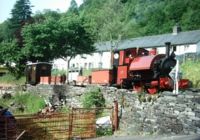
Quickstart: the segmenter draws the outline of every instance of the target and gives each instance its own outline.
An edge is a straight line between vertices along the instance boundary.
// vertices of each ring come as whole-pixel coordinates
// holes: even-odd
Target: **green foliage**
[[[34,94],[35,93],[19,93],[14,96],[15,102],[24,106],[25,106],[25,111],[23,111],[29,114],[33,113],[37,113],[40,109],[44,108],[45,104],[44,100],[43,98],[39,96]]]
[[[19,110],[18,109],[12,110],[14,114],[28,114],[37,113],[40,109],[44,108],[45,104],[44,100],[43,99],[43,98],[38,95],[31,93],[27,93],[27,92],[25,93],[19,92],[10,99],[4,99],[0,98],[0,105],[4,106],[5,107],[11,108],[11,109],[13,108],[9,106],[14,103],[15,105],[15,107],[20,106],[24,107],[24,112],[22,112]]]
[[[68,10],[68,12],[76,14],[78,14],[79,10],[78,12],[78,6],[75,0],[71,0],[70,6]]]
[[[83,107],[87,108],[96,107],[104,107],[105,105],[105,100],[102,93],[101,92],[99,88],[94,87],[90,89],[83,95],[82,101]]]
[[[21,28],[25,25],[26,21],[27,23],[30,19],[31,21],[31,13],[32,15],[31,5],[29,0],[17,0],[11,12],[10,25],[9,25],[15,38],[18,40],[20,48],[21,46],[22,48],[21,44],[22,46]]]
[[[2,26],[3,29],[0,29],[0,32],[4,33],[0,38],[0,55],[5,58],[1,58],[0,63],[6,64],[6,65],[9,69],[9,71],[13,73],[18,78],[22,75],[23,75],[24,70],[26,61],[26,57],[24,56],[22,52],[23,44],[23,38],[21,34],[21,30],[24,25],[31,22],[31,6],[29,0],[17,0],[11,12],[11,18],[3,23]],[[15,67],[13,67],[13,65],[15,62]]]
[[[0,53],[1,57],[0,59],[0,63],[5,64],[9,71],[18,79],[24,74],[25,64],[25,59],[22,53],[22,49],[19,48],[16,40],[12,40],[10,41],[4,41],[0,43]]]
[[[25,47],[23,50],[24,54],[29,60],[36,61],[36,60],[43,61],[48,61],[52,60],[56,58],[63,58],[76,56],[78,54],[86,54],[90,53],[94,51],[93,43],[93,38],[91,34],[89,33],[84,25],[84,20],[83,20],[77,15],[64,15],[58,20],[53,19],[55,18],[47,18],[41,22],[25,26],[23,30],[23,34],[25,45],[24,43]]]
[[[200,78],[199,74],[200,66],[200,62],[198,61],[194,61],[196,62],[192,61],[189,60],[187,61],[181,65],[181,70],[183,73],[183,78],[189,79],[192,83],[193,85],[193,87],[198,88],[200,88]]]
[[[102,127],[96,129],[96,133],[97,137],[104,136],[111,136],[113,134],[111,126],[110,128],[100,128]]]
[[[15,77],[10,73],[8,73],[0,77],[0,83],[4,84],[8,84],[21,85],[25,84],[25,79],[26,81],[25,77],[20,77],[19,79],[15,79],[17,78]]]
[[[69,9],[66,13],[59,13],[55,11],[46,10],[31,17],[31,5],[29,0],[17,0],[17,1],[11,12],[11,18],[0,24],[0,56],[1,54],[0,63],[2,64],[6,64],[10,71],[14,73],[18,77],[23,74],[25,62],[28,60],[33,62],[37,61],[50,61],[57,58],[64,58],[69,57],[71,58],[78,54],[91,53],[95,48],[91,45],[95,42],[102,41],[110,41],[136,37],[157,34],[167,33],[172,32],[172,27],[178,22],[184,31],[200,29],[200,4],[199,0],[145,0],[147,1],[138,0],[84,0],[82,5],[78,7],[75,0],[71,0],[71,5]],[[14,62],[16,64],[15,68],[11,66]]]
[[[82,72],[83,76],[87,76],[91,75],[92,71],[92,69],[83,69],[83,74]]]
[[[66,75],[67,72],[65,70],[53,69],[52,68],[51,75],[56,76]]]
[[[177,1],[171,0],[148,0],[144,1],[138,0],[110,0],[108,1],[104,0],[98,1],[100,0],[85,0],[83,4],[80,8],[80,14],[88,19],[89,24],[93,26],[93,30],[96,34],[96,39],[99,41],[106,40],[118,39],[120,35],[122,38],[126,38],[158,34],[171,32],[173,26],[178,22],[184,30],[191,30],[200,29],[200,25],[198,24],[200,19],[199,15],[200,9],[200,5],[199,0],[193,0],[195,1],[187,0],[175,0]]]

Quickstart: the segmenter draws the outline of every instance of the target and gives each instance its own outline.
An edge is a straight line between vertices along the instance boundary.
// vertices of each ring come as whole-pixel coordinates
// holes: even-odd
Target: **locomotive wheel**
[[[156,94],[158,91],[158,89],[156,88],[148,88],[147,91],[149,94]]]

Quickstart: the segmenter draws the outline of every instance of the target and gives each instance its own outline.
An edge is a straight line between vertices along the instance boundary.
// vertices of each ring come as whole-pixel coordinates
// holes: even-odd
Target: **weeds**
[[[200,62],[196,61],[197,62],[191,61],[187,60],[189,61],[187,61],[181,65],[181,70],[183,73],[183,78],[189,79],[192,83],[194,88],[200,88],[200,78],[199,74],[200,68]]]
[[[25,84],[25,79],[26,81],[25,77],[22,77],[18,79],[15,78],[12,74],[8,73],[0,77],[0,83],[4,84],[8,84],[21,85]]]
[[[86,92],[83,96],[81,100],[82,102],[83,107],[88,108],[96,107],[97,108],[105,107],[105,99],[99,88],[95,87],[91,88],[93,89],[88,89],[90,90]],[[96,109],[96,114],[99,115],[103,112],[103,109],[98,109],[97,111]]]
[[[37,113],[40,109],[44,108],[45,104],[44,99],[38,95],[36,95],[32,93],[25,92],[18,92],[20,93],[16,93],[14,96],[9,99],[5,99],[1,98],[0,101],[0,105],[1,105],[7,108],[11,108],[12,112],[15,114],[30,114]]]

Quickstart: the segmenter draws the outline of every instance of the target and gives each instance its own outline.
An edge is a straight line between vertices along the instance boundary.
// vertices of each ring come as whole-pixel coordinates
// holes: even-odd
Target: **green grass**
[[[25,84],[26,78],[24,76],[19,79],[17,79],[12,75],[8,73],[0,77],[0,83],[3,84],[10,84],[21,85]]]
[[[190,60],[186,61],[185,63],[181,64],[181,70],[183,73],[183,78],[189,79],[192,83],[193,85],[193,87],[198,88],[200,88],[200,74],[199,76],[200,72],[200,63],[199,61],[193,62],[195,61],[188,61]]]
[[[38,95],[32,94],[34,93],[22,92],[18,92],[20,93],[15,93],[17,94],[10,99],[4,99],[0,98],[0,105],[4,106],[5,107],[10,108],[13,113],[16,114],[30,114],[37,113],[40,109],[44,108],[45,104],[44,99]],[[16,108],[15,107],[18,106],[22,106],[24,107],[24,111],[23,112]],[[11,104],[14,104],[14,107],[11,107]],[[16,109],[13,109],[14,108]]]

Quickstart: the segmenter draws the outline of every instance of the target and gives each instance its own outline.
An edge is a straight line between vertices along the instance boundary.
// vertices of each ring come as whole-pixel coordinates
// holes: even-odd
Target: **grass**
[[[185,62],[186,63],[181,64],[181,70],[183,73],[183,78],[189,79],[192,83],[193,85],[193,87],[198,88],[200,88],[200,78],[199,74],[200,70],[200,62],[198,61],[193,61],[189,60]]]
[[[16,95],[15,95],[9,99],[6,99],[0,98],[0,105],[11,109],[11,111],[15,114],[30,114],[37,113],[40,109],[44,108],[45,104],[44,99],[38,95],[32,94],[34,93],[22,92],[18,92],[20,93],[16,93]],[[21,107],[25,109],[23,110],[18,109]],[[10,105],[14,104],[13,105],[13,106]],[[16,108],[17,106],[18,108]]]
[[[8,73],[0,77],[0,83],[2,84],[17,85],[21,85],[25,84],[26,78],[24,76],[19,79],[17,79],[12,75]]]

